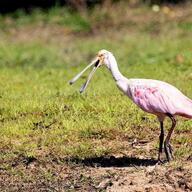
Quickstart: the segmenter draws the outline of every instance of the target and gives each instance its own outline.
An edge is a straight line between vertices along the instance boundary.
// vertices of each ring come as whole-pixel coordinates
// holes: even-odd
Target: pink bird
[[[94,64],[94,67],[91,72],[86,81],[82,86],[80,90],[80,93],[84,91],[94,73],[99,66],[104,65],[108,68],[112,75],[116,83],[118,88],[126,95],[139,107],[143,110],[149,113],[156,115],[160,123],[160,128],[161,130],[159,138],[159,146],[158,161],[162,162],[161,161],[161,155],[163,151],[163,141],[164,143],[164,151],[169,162],[172,158],[173,160],[172,148],[170,144],[170,139],[173,131],[176,125],[176,120],[175,116],[177,115],[182,116],[188,118],[192,118],[192,100],[187,97],[175,87],[165,82],[157,80],[147,79],[128,79],[121,74],[118,67],[116,60],[112,53],[106,50],[100,50],[97,55],[93,62],[92,62],[82,71],[78,74],[72,79],[71,79],[69,83],[72,84],[90,67]],[[172,123],[170,130],[168,132],[167,136],[164,141],[164,131],[163,124],[165,117],[169,117],[171,119]]]

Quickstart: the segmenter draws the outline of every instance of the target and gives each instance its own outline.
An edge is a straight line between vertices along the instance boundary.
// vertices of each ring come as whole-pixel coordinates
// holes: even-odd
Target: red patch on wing
[[[152,87],[154,88],[147,88],[147,90],[150,91],[148,92],[153,94],[158,91],[158,88],[156,87]]]
[[[139,89],[138,91],[136,87],[134,90],[134,95],[135,97],[139,97],[140,96],[140,92]]]

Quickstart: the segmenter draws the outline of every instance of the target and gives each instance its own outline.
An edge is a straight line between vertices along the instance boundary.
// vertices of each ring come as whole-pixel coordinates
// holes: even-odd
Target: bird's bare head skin
[[[107,68],[110,68],[111,63],[112,65],[111,59],[114,58],[113,54],[111,52],[104,49],[103,49],[99,51],[97,55],[98,59],[99,57],[100,62],[100,66],[103,65],[107,66]]]
[[[108,62],[108,58],[109,54],[112,54],[108,51],[103,49],[99,51],[95,59],[86,67],[79,73],[69,81],[69,84],[72,85],[85,71],[93,65],[94,65],[94,66],[87,79],[80,89],[80,93],[82,93],[84,91],[92,77],[95,72],[97,68],[104,64],[108,65],[107,64]]]

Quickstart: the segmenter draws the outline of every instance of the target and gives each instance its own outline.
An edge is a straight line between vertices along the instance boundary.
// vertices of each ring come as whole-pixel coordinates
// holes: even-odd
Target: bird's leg
[[[164,142],[164,148],[167,159],[169,161],[174,158],[172,152],[173,151],[171,146],[169,142],[173,131],[176,125],[176,120],[174,116],[168,113],[167,115],[172,121],[172,125]]]
[[[163,149],[164,134],[163,123],[163,121],[160,121],[160,126],[161,130],[159,138],[159,149],[158,158],[158,162],[162,163],[160,162],[162,162],[161,157]]]

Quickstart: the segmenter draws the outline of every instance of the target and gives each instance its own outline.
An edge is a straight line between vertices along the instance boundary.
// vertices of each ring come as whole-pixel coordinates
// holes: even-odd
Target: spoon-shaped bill
[[[74,77],[69,81],[69,84],[72,85],[84,72],[94,64],[96,63],[97,59],[94,60],[86,67]]]
[[[82,85],[79,91],[80,91],[81,94],[83,91],[84,91],[92,77],[99,65],[96,66],[95,65],[88,77],[84,84]]]

